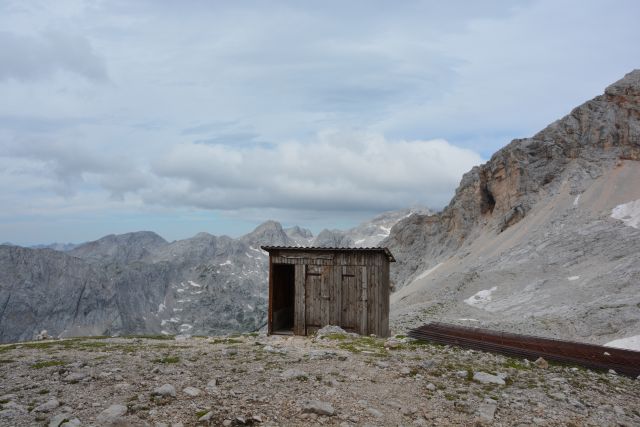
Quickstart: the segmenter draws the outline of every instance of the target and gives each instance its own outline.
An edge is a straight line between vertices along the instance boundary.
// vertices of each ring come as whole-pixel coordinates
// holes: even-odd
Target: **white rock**
[[[282,348],[274,348],[274,347],[270,345],[267,345],[263,347],[263,350],[270,353],[279,354],[284,354],[286,353],[286,349]]]
[[[302,406],[303,413],[311,413],[320,415],[331,416],[335,415],[335,410],[330,403],[317,400],[310,400],[312,401],[305,402]]]
[[[164,384],[164,385],[153,390],[153,395],[163,396],[167,396],[176,397],[176,391],[174,387],[172,385],[168,384]]]
[[[57,399],[53,398],[48,401],[38,406],[33,409],[34,412],[48,412],[59,407],[60,405],[59,401]]]
[[[335,334],[348,334],[345,330],[338,326],[332,325],[327,325],[317,331],[316,335],[318,338],[322,338],[328,335]]]
[[[482,420],[480,421],[489,422],[493,421],[496,409],[497,409],[497,402],[492,399],[486,398],[480,405],[478,409],[479,417]]]
[[[366,407],[366,412],[373,416],[377,418],[382,418],[383,416],[382,412],[372,407],[368,407],[367,409]]]
[[[97,416],[96,421],[100,424],[107,424],[112,423],[116,421],[127,413],[127,407],[123,405],[113,404],[103,411]]]
[[[200,389],[193,387],[189,386],[185,388],[184,387],[183,392],[186,394],[191,397],[196,397],[200,395],[201,394],[201,390],[198,390]]]
[[[48,427],[71,427],[80,426],[80,422],[78,418],[73,417],[69,412],[63,412],[53,417],[49,422]]]
[[[65,382],[74,383],[83,380],[88,377],[88,374],[83,372],[74,372],[69,374],[62,380]]]
[[[295,369],[289,369],[281,373],[281,377],[286,380],[293,379],[304,379],[308,378],[308,374],[305,372],[301,370],[297,369],[293,368]]]
[[[473,376],[473,380],[483,384],[491,384],[506,385],[504,379],[499,376],[493,375],[481,371],[479,372],[475,372]]]

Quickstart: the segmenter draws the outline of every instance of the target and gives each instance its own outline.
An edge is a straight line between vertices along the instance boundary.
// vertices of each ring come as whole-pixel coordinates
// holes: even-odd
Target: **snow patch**
[[[201,285],[192,281],[188,281],[189,284],[194,287],[199,287],[197,288],[201,287]]]
[[[391,227],[385,227],[381,225],[380,224],[379,228],[382,229],[387,236],[390,235]]]
[[[640,351],[640,335],[635,335],[637,336],[632,336],[615,340],[614,340],[605,344],[603,346],[625,349],[631,350]]]
[[[442,263],[438,263],[437,265],[425,271],[418,276],[417,276],[415,280],[419,280],[424,278],[431,274],[434,271],[441,266]]]
[[[252,305],[248,304],[247,305],[248,309],[252,311],[254,310],[252,309],[254,309]]]
[[[366,239],[359,239],[354,242],[357,245],[359,245],[365,242]]]
[[[456,320],[462,321],[479,322],[479,320],[471,318],[460,318]]]
[[[579,201],[581,196],[581,194],[577,195],[573,202],[573,206],[578,206]]]
[[[620,220],[626,225],[631,227],[640,229],[640,199],[633,201],[627,203],[616,206],[612,211],[611,216],[612,218]]]
[[[158,309],[158,313],[159,313],[163,312],[166,308],[166,305],[162,303],[160,305],[159,303]]]
[[[164,330],[161,330],[161,334],[164,335],[170,335],[170,333]]]
[[[184,324],[180,325],[180,331],[183,332],[187,331],[193,328],[193,326],[189,324]]]
[[[489,303],[492,299],[491,294],[498,289],[497,286],[495,286],[488,290],[482,290],[478,292],[472,296],[464,300],[464,304],[465,303],[471,306],[477,306],[480,308],[482,308]]]
[[[251,246],[249,246],[250,250],[252,250],[259,253],[263,255],[268,255],[268,252],[261,249],[258,249]]]
[[[569,281],[573,281],[581,279],[580,278],[580,276],[571,276],[567,278]]]
[[[219,264],[220,266],[231,265],[232,265],[232,262],[229,260],[227,260],[223,263]]]

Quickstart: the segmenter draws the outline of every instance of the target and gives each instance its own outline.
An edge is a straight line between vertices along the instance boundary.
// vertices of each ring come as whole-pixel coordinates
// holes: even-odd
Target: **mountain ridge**
[[[605,89],[604,93],[577,107],[530,138],[516,139],[493,155],[490,160],[465,174],[451,201],[443,211],[435,215],[416,215],[398,222],[383,243],[391,249],[398,263],[393,275],[400,290],[391,297],[397,325],[414,325],[433,319],[577,339],[596,341],[640,333],[640,323],[635,304],[640,286],[640,241],[637,230],[612,217],[615,208],[640,198],[640,70],[635,70]],[[616,305],[623,304],[619,309],[598,309]]]

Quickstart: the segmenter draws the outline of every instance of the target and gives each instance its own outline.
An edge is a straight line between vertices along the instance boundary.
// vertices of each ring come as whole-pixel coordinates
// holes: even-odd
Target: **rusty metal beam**
[[[596,345],[496,331],[433,322],[409,331],[408,336],[415,339],[431,341],[443,344],[456,345],[461,347],[497,353],[534,360],[540,357],[558,362],[575,364],[594,369],[606,370],[613,369],[618,373],[633,377],[640,375],[640,352]]]

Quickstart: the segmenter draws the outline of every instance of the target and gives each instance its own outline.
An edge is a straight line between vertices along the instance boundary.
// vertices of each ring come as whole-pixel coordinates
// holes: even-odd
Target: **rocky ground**
[[[55,340],[0,346],[0,425],[66,425],[185,425],[475,425],[574,425],[640,425],[640,380],[574,367],[537,363],[485,353],[416,342],[400,336],[388,340],[335,333],[313,338],[274,336],[252,334],[202,338],[145,337]]]

